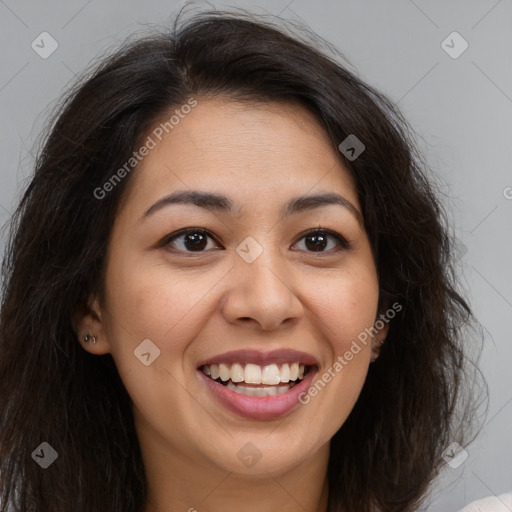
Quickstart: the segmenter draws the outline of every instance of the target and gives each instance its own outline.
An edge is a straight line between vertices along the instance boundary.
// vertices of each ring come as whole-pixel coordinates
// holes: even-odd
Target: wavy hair
[[[228,97],[238,101],[295,101],[315,114],[354,179],[379,277],[379,307],[381,311],[396,301],[404,307],[392,322],[379,359],[371,365],[362,392],[346,421],[332,439],[328,471],[329,493],[328,512],[353,511],[413,512],[425,499],[430,486],[445,464],[441,453],[454,440],[464,447],[475,438],[474,426],[478,405],[473,385],[478,368],[469,356],[469,331],[477,322],[458,285],[452,237],[432,173],[419,154],[412,129],[392,101],[349,71],[319,38],[294,25],[292,29],[249,13],[210,11],[183,20],[179,14],[171,28],[127,41],[92,67],[58,103],[37,158],[34,171],[13,217],[3,264],[3,290],[0,319],[0,511],[47,512],[143,512],[147,490],[139,442],[135,431],[130,399],[110,354],[95,356],[82,349],[71,320],[92,293],[101,293],[110,234],[130,174],[100,201],[94,193],[129,159],[156,121],[191,97]],[[58,460],[44,471],[32,459],[32,453],[41,442],[47,442],[58,452]],[[339,143],[354,133],[367,148],[352,162],[337,150]]]

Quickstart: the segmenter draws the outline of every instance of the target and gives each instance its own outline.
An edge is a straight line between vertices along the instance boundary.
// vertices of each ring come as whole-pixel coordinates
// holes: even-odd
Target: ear
[[[380,315],[376,320],[373,327],[379,331],[372,338],[372,344],[371,363],[375,362],[379,356],[382,345],[387,336],[389,329],[389,321],[390,320],[386,321],[381,318],[385,315]],[[380,324],[384,324],[383,326]]]
[[[79,342],[85,350],[92,354],[99,355],[105,354],[110,352],[110,347],[101,308],[97,296],[91,296],[87,304],[80,306],[75,313],[73,319],[73,325]],[[89,341],[85,341],[87,334],[89,337]]]

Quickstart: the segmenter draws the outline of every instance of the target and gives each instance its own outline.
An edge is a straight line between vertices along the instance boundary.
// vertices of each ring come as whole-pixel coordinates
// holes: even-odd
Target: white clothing
[[[459,511],[460,512],[512,512],[512,492],[508,493],[505,493],[498,496],[490,496],[474,501]]]

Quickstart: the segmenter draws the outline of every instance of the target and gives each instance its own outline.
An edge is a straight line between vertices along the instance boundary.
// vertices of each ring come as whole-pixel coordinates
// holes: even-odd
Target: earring
[[[92,343],[95,344],[97,340],[95,335],[92,336],[88,334],[87,333],[84,337],[84,341],[87,343],[88,342],[92,339]]]

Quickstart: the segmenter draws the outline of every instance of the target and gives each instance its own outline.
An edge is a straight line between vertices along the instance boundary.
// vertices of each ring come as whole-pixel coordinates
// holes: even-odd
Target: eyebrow
[[[191,204],[205,209],[209,211],[224,212],[232,213],[234,204],[233,201],[226,196],[216,193],[192,190],[186,191],[176,191],[163,197],[157,201],[145,211],[140,220],[146,218],[165,207],[175,204]],[[318,194],[298,196],[288,201],[280,211],[280,218],[281,220],[291,215],[329,205],[339,205],[347,209],[357,220],[362,227],[363,221],[361,214],[349,200],[339,194],[326,192]]]

